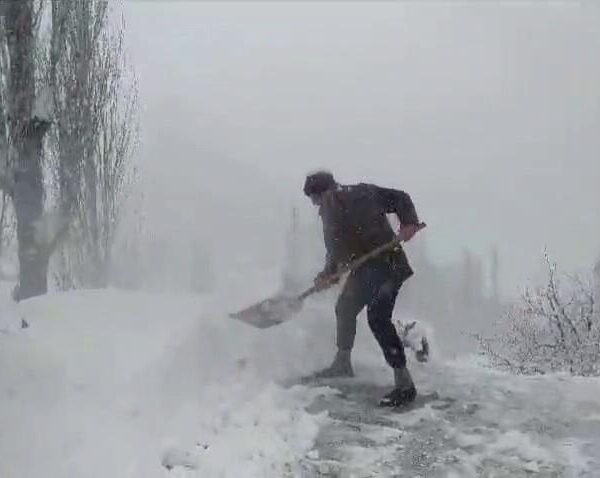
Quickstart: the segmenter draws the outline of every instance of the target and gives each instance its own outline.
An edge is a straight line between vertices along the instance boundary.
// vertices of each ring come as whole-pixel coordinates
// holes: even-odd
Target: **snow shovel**
[[[305,299],[313,294],[327,289],[335,284],[343,275],[356,269],[369,260],[384,252],[391,250],[402,242],[398,237],[396,239],[378,247],[366,254],[358,258],[324,280],[324,285],[319,286],[314,285],[306,290],[298,296],[277,296],[267,299],[235,313],[229,314],[230,317],[240,320],[253,326],[259,328],[268,328],[286,321],[292,315],[300,310]],[[425,227],[425,224],[421,224],[421,228]]]

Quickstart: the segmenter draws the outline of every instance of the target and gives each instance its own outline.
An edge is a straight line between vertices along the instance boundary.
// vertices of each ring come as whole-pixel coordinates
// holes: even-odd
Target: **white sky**
[[[306,171],[322,166],[330,168],[342,182],[369,181],[406,190],[412,195],[422,219],[429,224],[426,241],[438,260],[455,258],[466,245],[484,256],[495,243],[500,247],[505,289],[519,286],[535,271],[545,245],[564,268],[586,267],[600,252],[600,10],[595,5],[568,3],[469,3],[272,2],[128,2],[124,5],[129,53],[139,79],[142,106],[142,171],[151,187],[149,195],[156,205],[181,205],[187,218],[199,228],[221,229],[223,218],[245,217],[247,221],[239,233],[280,237],[291,202],[305,203],[300,191]],[[212,207],[186,207],[197,200]],[[254,211],[263,219],[250,219]]]

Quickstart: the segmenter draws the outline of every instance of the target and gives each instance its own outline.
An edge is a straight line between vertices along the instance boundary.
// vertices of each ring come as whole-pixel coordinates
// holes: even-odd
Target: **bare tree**
[[[483,291],[482,284],[483,282],[481,261],[479,257],[471,253],[470,249],[463,249],[463,258],[461,266],[461,276],[459,284],[460,289],[458,292],[463,307],[473,307],[481,304],[483,297]]]
[[[112,30],[107,2],[94,0],[52,0],[53,27],[48,70],[58,125],[52,145],[56,164],[54,169],[60,210],[71,221],[71,234],[63,249],[62,263],[64,286],[105,286],[108,280],[112,249],[121,205],[127,181],[132,178],[129,163],[137,135],[136,109],[137,93],[135,82],[126,83],[127,66],[124,60],[123,23]]]
[[[8,117],[8,102],[7,98],[8,92],[8,79],[10,65],[8,55],[8,47],[5,24],[6,11],[7,7],[6,3],[0,1],[0,179],[2,182],[0,185],[6,195],[11,190],[9,178],[9,140]]]
[[[493,300],[498,303],[500,299],[499,286],[499,255],[498,246],[493,246],[491,253],[490,278],[491,295]]]
[[[2,26],[2,81],[1,88],[5,112],[0,129],[1,140],[0,147],[4,149],[1,185],[6,193],[12,198],[17,221],[17,236],[19,248],[19,284],[15,295],[15,299],[23,299],[45,293],[47,289],[47,273],[49,258],[57,240],[55,234],[49,236],[43,220],[44,200],[43,162],[43,139],[50,125],[48,112],[41,108],[43,97],[36,85],[36,33],[41,13],[40,5],[31,0],[24,0],[19,2],[5,1],[0,4],[0,22]]]
[[[39,29],[43,8],[49,4],[41,0],[0,1],[0,185],[5,199],[0,210],[0,223],[5,218],[10,198],[15,210],[20,274],[16,298],[21,299],[45,293],[47,289],[47,273],[50,256],[70,228],[69,246],[64,253],[73,269],[87,271],[78,279],[86,285],[106,284],[110,252],[129,172],[128,163],[137,133],[135,120],[136,88],[134,82],[129,90],[124,89],[126,73],[123,50],[123,25],[118,26],[115,33],[110,27],[107,2],[95,0],[54,0],[50,3],[52,26],[48,46],[44,47]],[[54,179],[58,210],[44,214],[44,205],[48,202],[47,175]],[[50,161],[43,162],[45,150]]]
[[[546,257],[548,268],[548,280],[546,285],[533,291],[526,290],[522,296],[521,301],[513,305],[498,323],[496,333],[493,337],[487,338],[477,336],[482,353],[488,357],[494,365],[519,373],[532,374],[556,371],[565,371],[578,375],[600,375],[600,315],[597,306],[597,294],[591,281],[585,281],[577,276],[568,278],[567,283],[563,285],[556,274],[556,266]]]
[[[598,294],[600,294],[600,257],[596,262],[594,266],[593,272],[594,274],[594,279],[596,287]]]
[[[13,241],[16,230],[16,224],[10,196],[5,190],[0,192],[1,197],[0,214],[0,257],[3,257],[7,249]]]
[[[7,178],[9,159],[8,115],[6,97],[8,81],[6,73],[9,67],[8,58],[8,54],[3,17],[0,17],[0,172],[1,170],[0,179],[6,181],[5,187],[0,192],[2,203],[0,209],[0,255],[1,257],[12,233],[12,225],[9,216],[9,207],[11,199],[10,190]]]

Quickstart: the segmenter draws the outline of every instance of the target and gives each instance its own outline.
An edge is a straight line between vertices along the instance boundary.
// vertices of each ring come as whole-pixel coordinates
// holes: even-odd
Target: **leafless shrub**
[[[558,276],[556,264],[552,263],[546,253],[545,258],[548,271],[548,279],[545,285],[533,290],[525,290],[519,302],[512,305],[496,325],[496,331],[492,337],[475,336],[478,341],[481,353],[488,358],[491,364],[519,374],[542,374],[552,372],[565,371],[574,375],[591,376],[600,375],[600,315],[597,305],[598,296],[592,279],[587,280],[579,276]]]

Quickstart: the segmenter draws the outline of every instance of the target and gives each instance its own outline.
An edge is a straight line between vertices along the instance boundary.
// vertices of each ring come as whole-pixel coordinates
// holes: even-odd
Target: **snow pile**
[[[449,476],[480,476],[482,470],[491,470],[508,475],[517,476],[539,473],[543,476],[595,476],[600,466],[600,422],[590,422],[590,417],[581,412],[585,403],[596,412],[600,410],[600,404],[590,402],[590,396],[600,393],[600,382],[595,379],[579,379],[561,374],[538,377],[515,376],[508,373],[486,371],[476,360],[463,359],[445,364],[443,373],[448,381],[444,387],[460,396],[464,416],[445,419],[445,433],[452,446],[446,454],[450,468],[460,472]]]
[[[0,334],[16,334],[20,330],[27,326],[20,315],[17,303],[11,300],[7,300],[3,303],[0,303]]]
[[[269,329],[259,330],[227,317],[227,313],[269,295],[269,272],[261,271],[261,278],[248,287],[249,281],[230,282],[227,290],[207,296],[98,291],[55,294],[17,304],[4,304],[4,328],[0,338],[0,476],[53,477],[216,477],[311,476],[307,469],[349,471],[345,476],[400,475],[418,476],[529,476],[596,476],[600,465],[600,382],[596,379],[556,375],[540,377],[517,377],[482,367],[471,360],[447,362],[434,350],[432,362],[419,363],[408,353],[409,365],[421,394],[437,393],[442,399],[402,415],[378,410],[373,404],[392,385],[392,376],[362,314],[359,318],[354,359],[355,378],[346,383],[348,393],[364,394],[363,414],[358,415],[357,405],[335,389],[285,385],[329,363],[334,353],[334,290],[306,302],[302,312],[289,322]],[[328,405],[320,411],[311,408],[315,400]],[[22,317],[28,321],[28,329],[18,326]],[[429,335],[431,326],[421,324]]]
[[[226,400],[218,406],[213,417],[199,426],[197,430],[205,430],[201,441],[197,442],[193,450],[187,453],[185,460],[194,469],[189,476],[221,476],[226,477],[253,476],[297,476],[300,472],[299,458],[309,451],[322,423],[326,421],[325,415],[308,415],[304,410],[317,395],[324,393],[320,390],[309,391],[302,387],[295,387],[288,391],[274,385],[269,385],[249,402],[242,404],[231,411]],[[181,463],[180,452],[187,449],[179,446],[174,446],[168,449],[163,457],[163,464]]]
[[[292,472],[299,458],[309,449],[324,417],[307,413],[304,409],[318,391],[301,387],[283,388],[273,382],[315,369],[326,358],[310,352],[313,343],[299,322],[262,332],[226,317],[228,302],[217,296],[201,299],[196,296],[156,295],[110,291],[88,291],[53,295],[7,306],[11,333],[0,333],[0,476],[105,477],[142,477],[165,476],[161,460],[170,449],[190,450],[199,468],[191,476],[282,476],[285,470]],[[16,318],[25,317],[31,326],[21,329]],[[172,473],[189,473],[180,469]]]

